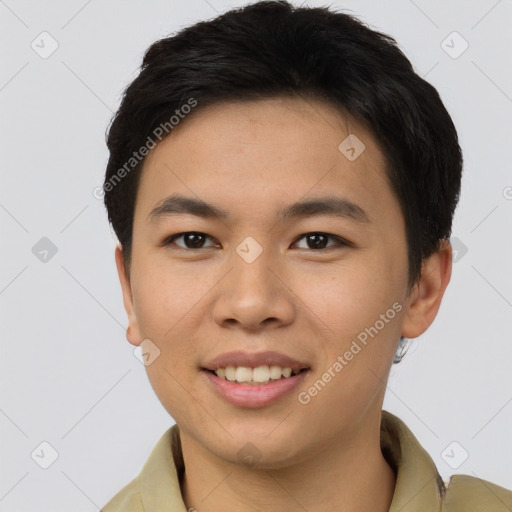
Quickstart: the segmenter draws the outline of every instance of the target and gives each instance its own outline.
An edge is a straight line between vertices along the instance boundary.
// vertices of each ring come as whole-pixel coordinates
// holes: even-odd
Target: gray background
[[[115,239],[107,223],[103,203],[92,195],[101,182],[108,156],[103,135],[124,87],[135,77],[144,51],[153,41],[199,19],[205,19],[245,2],[215,0],[159,1],[34,1],[0,0],[0,112],[1,168],[0,207],[0,301],[2,353],[0,359],[0,511],[96,511],[139,472],[155,443],[173,422],[152,391],[143,368],[125,337],[126,320],[113,257]],[[346,1],[331,4],[352,11],[373,27],[394,36],[421,76],[426,77],[439,91],[457,126],[465,159],[462,197],[456,216],[453,233],[458,250],[452,280],[435,323],[426,334],[415,340],[403,362],[393,369],[384,407],[402,418],[431,455],[444,479],[454,473],[472,474],[512,489],[512,403],[511,371],[512,262],[512,177],[511,166],[512,70],[510,59],[512,47],[512,3],[508,1]],[[51,463],[52,449],[40,443],[46,441],[59,455],[47,470],[39,466]],[[52,49],[55,39],[59,48],[45,59],[39,55]],[[42,237],[47,237],[58,250],[54,254]],[[470,46],[460,55],[465,40]],[[309,6],[324,4],[311,0]]]

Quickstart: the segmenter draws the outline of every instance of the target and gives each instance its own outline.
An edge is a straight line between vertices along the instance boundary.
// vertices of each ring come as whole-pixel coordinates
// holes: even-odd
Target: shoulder
[[[512,491],[506,489],[490,482],[479,478],[467,475],[452,475],[446,488],[446,493],[444,497],[442,511],[445,512],[479,512],[483,511],[488,512],[508,512],[512,511]]]
[[[184,470],[184,466],[181,448],[179,430],[175,424],[163,434],[149,456],[138,476],[131,481],[123,488],[102,508],[99,512],[136,512],[172,510],[185,510],[181,494],[179,478]]]
[[[441,478],[433,460],[401,419],[383,409],[381,427],[381,449],[388,462],[397,474],[396,484],[390,512],[459,512],[512,512],[512,491],[477,477],[462,474],[454,475],[446,482]]]
[[[144,507],[143,507],[139,481],[139,477],[136,477],[116,494],[105,506],[101,508],[100,512],[144,512]]]

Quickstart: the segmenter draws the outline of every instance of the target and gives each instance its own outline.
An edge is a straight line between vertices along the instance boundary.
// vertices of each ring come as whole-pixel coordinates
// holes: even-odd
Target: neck
[[[181,485],[183,499],[188,510],[203,512],[259,511],[278,512],[291,509],[312,512],[330,512],[334,509],[349,512],[368,510],[375,512],[389,512],[396,481],[395,473],[383,456],[380,447],[380,430],[373,428],[371,437],[362,432],[350,442],[331,443],[313,457],[291,466],[277,469],[263,469],[235,464],[207,453],[188,436],[182,433],[182,446],[186,469]]]

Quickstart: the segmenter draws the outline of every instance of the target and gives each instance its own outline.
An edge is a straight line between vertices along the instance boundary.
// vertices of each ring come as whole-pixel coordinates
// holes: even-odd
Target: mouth
[[[247,367],[239,367],[229,366],[214,370],[202,369],[201,374],[205,376],[206,383],[216,396],[238,408],[262,408],[280,401],[291,399],[292,391],[304,385],[304,381],[310,372],[310,368],[305,368],[293,370],[290,367],[271,366]]]
[[[308,370],[310,368],[293,369],[289,367],[283,367],[276,365],[264,365],[253,368],[245,366],[231,366],[222,367],[215,370],[203,369],[221,379],[238,384],[256,386],[262,386],[294,377],[299,374]]]
[[[290,356],[274,351],[256,352],[234,351],[219,355],[201,367],[201,373],[206,379],[206,383],[216,396],[238,407],[245,407],[250,408],[263,407],[290,397],[291,391],[301,385],[311,371],[311,367],[304,361],[300,361]]]

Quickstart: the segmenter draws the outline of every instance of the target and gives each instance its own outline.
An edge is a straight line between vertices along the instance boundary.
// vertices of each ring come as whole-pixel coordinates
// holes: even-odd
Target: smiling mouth
[[[304,368],[297,370],[293,370],[288,367],[283,367],[276,365],[269,366],[266,365],[253,368],[240,366],[228,366],[224,368],[220,368],[213,370],[204,369],[220,378],[236,384],[253,385],[266,385],[275,382],[288,379],[308,370],[308,368]]]

